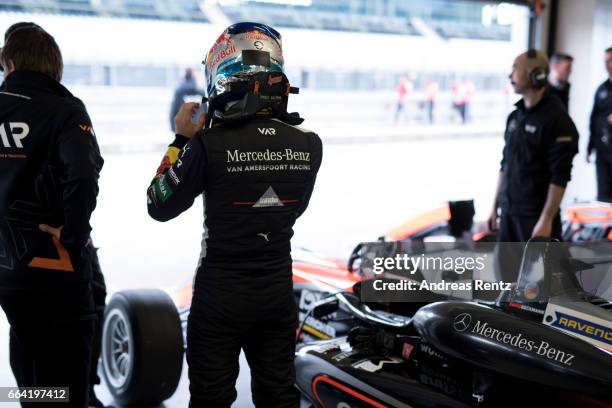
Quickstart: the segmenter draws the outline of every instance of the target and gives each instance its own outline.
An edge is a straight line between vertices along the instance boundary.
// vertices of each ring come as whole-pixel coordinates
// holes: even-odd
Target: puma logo
[[[269,232],[267,233],[259,233],[256,235],[263,237],[268,243],[269,241],[268,235],[271,233]]]

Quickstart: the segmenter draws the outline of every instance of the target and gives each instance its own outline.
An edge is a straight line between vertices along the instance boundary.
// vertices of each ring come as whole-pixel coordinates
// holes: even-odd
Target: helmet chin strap
[[[249,76],[243,81],[232,82],[228,83],[228,91],[209,100],[207,127],[211,127],[214,122],[228,123],[238,123],[250,120],[262,112],[270,112],[269,115],[291,125],[300,125],[304,119],[300,117],[298,113],[287,113],[288,97],[290,93],[299,94],[299,88],[291,87],[285,74],[273,72],[260,72]]]

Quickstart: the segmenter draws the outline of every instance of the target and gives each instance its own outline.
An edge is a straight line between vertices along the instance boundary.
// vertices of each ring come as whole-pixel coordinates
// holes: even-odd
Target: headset
[[[536,66],[530,69],[528,73],[530,82],[532,86],[536,89],[541,89],[547,85],[548,69]],[[537,51],[534,49],[529,49],[527,52],[527,59],[533,61],[537,59]]]

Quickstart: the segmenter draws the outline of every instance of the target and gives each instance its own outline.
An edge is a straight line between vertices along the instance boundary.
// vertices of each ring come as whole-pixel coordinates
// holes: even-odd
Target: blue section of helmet
[[[242,73],[256,72],[257,70],[255,65],[248,65],[243,63],[239,57],[235,57],[226,61],[225,61],[218,67],[216,77],[215,75],[214,81],[208,84],[207,91],[208,96],[210,97],[215,94],[215,90],[216,82],[219,77],[230,77]],[[283,72],[283,66],[279,64],[274,60],[270,60],[270,66],[264,69],[269,72]]]

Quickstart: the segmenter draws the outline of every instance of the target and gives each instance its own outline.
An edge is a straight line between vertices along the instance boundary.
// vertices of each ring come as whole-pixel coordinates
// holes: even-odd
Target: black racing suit
[[[89,117],[83,104],[58,82],[43,74],[27,71],[16,71],[8,75],[0,91],[0,211],[0,302],[10,324],[10,363],[19,386],[70,386],[70,404],[59,405],[81,407],[86,405],[93,325],[96,318],[91,285],[94,250],[90,243],[90,216],[96,205],[99,173],[103,163]],[[63,226],[59,239],[38,229],[41,223],[56,227]]]
[[[270,118],[259,118],[241,125],[216,127],[201,131],[190,141],[178,134],[148,190],[148,208],[150,216],[161,221],[172,219],[191,206],[196,196],[203,193],[205,208],[205,230],[201,260],[196,276],[187,334],[187,356],[192,407],[229,407],[236,397],[235,384],[238,373],[238,355],[242,348],[251,367],[253,399],[257,407],[297,407],[298,399],[293,387],[295,376],[293,361],[297,312],[292,290],[292,263],[290,242],[295,221],[307,207],[322,158],[322,143],[316,134]]]
[[[547,91],[550,94],[555,96],[559,98],[563,105],[566,110],[569,110],[569,97],[571,85],[570,83],[565,82],[554,85],[550,83],[548,84]]]
[[[534,107],[526,108],[522,99],[516,103],[516,110],[509,115],[505,133],[505,144],[500,168],[504,175],[500,189],[499,200],[501,210],[500,229],[498,233],[498,242],[525,242],[529,239],[546,203],[549,186],[553,184],[564,188],[571,178],[572,161],[578,150],[578,133],[574,124],[558,97],[546,94]],[[521,257],[521,253],[506,256],[500,253],[502,281],[515,282]],[[553,222],[551,238],[561,239],[561,224],[560,217],[558,213]],[[507,245],[508,249],[519,249],[517,245]]]
[[[612,80],[607,80],[597,88],[592,111],[590,118],[590,136],[587,153],[590,155],[594,150],[596,153],[597,195],[597,199],[603,201],[612,202],[612,125],[608,120],[608,116],[612,114]]]

